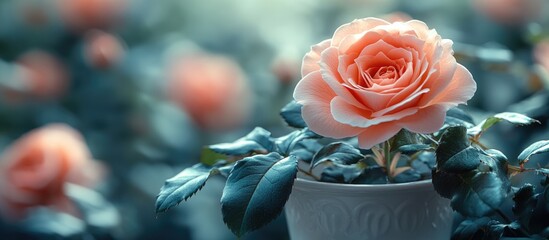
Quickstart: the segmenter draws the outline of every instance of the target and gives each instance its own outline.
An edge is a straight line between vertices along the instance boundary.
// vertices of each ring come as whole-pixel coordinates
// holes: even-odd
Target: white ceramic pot
[[[312,181],[297,178],[285,209],[291,240],[355,240],[377,239],[396,240],[400,239],[413,240],[441,240],[450,239],[453,218],[449,200],[441,197],[436,193],[430,180],[409,183],[376,185],[356,184],[338,184]]]

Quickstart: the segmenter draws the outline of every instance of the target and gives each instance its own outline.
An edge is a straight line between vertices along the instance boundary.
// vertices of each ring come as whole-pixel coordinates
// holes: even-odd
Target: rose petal
[[[441,128],[445,120],[446,112],[449,107],[446,105],[434,105],[419,110],[417,113],[401,119],[397,121],[399,126],[413,132],[420,133],[432,133],[437,131]]]
[[[393,112],[398,109],[401,108],[406,108],[406,104],[407,105],[414,102],[414,100],[416,100],[422,95],[429,92],[431,90],[427,89],[422,89],[414,93],[405,99],[401,101],[382,110],[373,113],[371,117],[379,117],[383,116],[388,113]],[[413,106],[408,106],[411,107]]]
[[[328,39],[317,44],[312,46],[310,51],[304,56],[302,63],[301,71],[302,77],[303,77],[312,72],[315,71],[319,70],[320,68],[319,62],[321,57],[321,52],[323,51],[330,46],[331,41],[332,40]]]
[[[337,122],[332,116],[330,112],[330,100],[336,96],[334,92],[324,81],[318,71],[309,74],[298,83],[294,92],[294,99],[299,103],[303,105],[302,114],[304,120],[309,128],[316,133],[325,136],[335,138],[341,138],[355,136],[362,131],[362,129],[353,127]]]
[[[330,87],[334,91],[336,95],[343,97],[348,102],[358,107],[364,107],[353,95],[349,90],[340,84],[344,82],[338,72],[337,69],[339,62],[337,49],[332,47],[325,50],[322,54],[321,70],[322,78]]]
[[[449,85],[444,88],[443,92],[442,92],[428,103],[428,105],[435,104],[448,104],[451,106],[456,106],[461,103],[465,103],[472,98],[475,92],[477,87],[472,75],[465,67],[458,63],[453,77]]]
[[[371,112],[363,109],[357,108],[352,105],[348,103],[343,99],[339,97],[334,97],[330,104],[331,113],[334,119],[340,123],[360,128],[365,128],[382,123],[397,120],[415,113],[418,110],[413,108],[405,109],[399,112],[378,117],[370,117]]]
[[[350,90],[355,97],[357,99],[361,102],[363,106],[372,111],[377,111],[386,107],[389,101],[395,94],[386,94],[382,92],[371,91],[367,89],[366,90],[360,89],[354,89],[347,85],[343,85]]]
[[[358,135],[358,139],[359,147],[365,149],[369,149],[378,144],[388,140],[400,131],[401,127],[391,122],[387,122],[389,123],[384,123],[376,125],[371,126],[365,129],[362,133]]]

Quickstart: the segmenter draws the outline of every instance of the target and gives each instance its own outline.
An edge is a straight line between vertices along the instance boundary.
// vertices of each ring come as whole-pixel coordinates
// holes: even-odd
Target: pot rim
[[[337,192],[345,191],[372,192],[391,192],[414,191],[433,191],[432,179],[427,179],[419,181],[403,183],[377,184],[349,184],[337,183],[321,182],[310,180],[304,179],[299,177],[295,179],[294,188],[307,191]]]

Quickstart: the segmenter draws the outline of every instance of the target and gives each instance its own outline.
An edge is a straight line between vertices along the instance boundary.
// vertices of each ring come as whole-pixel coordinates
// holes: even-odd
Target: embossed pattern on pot
[[[405,184],[379,185],[345,185],[314,182],[297,179],[294,188],[286,207],[286,214],[291,238],[296,240],[319,239],[425,239],[449,239],[452,222],[452,212],[448,200],[440,197],[435,193],[430,180]]]

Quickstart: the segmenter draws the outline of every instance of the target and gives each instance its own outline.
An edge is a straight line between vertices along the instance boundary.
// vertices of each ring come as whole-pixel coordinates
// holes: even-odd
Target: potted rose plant
[[[376,18],[364,18],[344,25],[337,29],[332,38],[313,46],[303,59],[302,78],[294,90],[294,100],[282,109],[281,115],[288,125],[297,129],[287,135],[275,138],[266,129],[258,128],[234,142],[212,145],[204,149],[201,163],[186,169],[166,182],[157,198],[156,211],[163,212],[198,192],[212,175],[225,175],[227,179],[221,200],[223,220],[236,235],[241,236],[270,222],[281,213],[285,206],[290,234],[293,239],[405,239],[449,238],[452,225],[452,211],[449,200],[443,198],[436,193],[430,179],[433,172],[436,187],[442,197],[450,197],[457,192],[456,187],[469,185],[455,180],[456,175],[479,168],[478,162],[489,164],[486,171],[497,171],[499,162],[488,162],[478,156],[493,159],[498,157],[477,147],[460,154],[468,141],[481,146],[477,138],[489,125],[501,120],[520,123],[529,123],[535,121],[521,114],[501,114],[476,126],[470,116],[455,106],[471,99],[477,87],[469,71],[453,58],[452,41],[440,37],[435,30],[416,20],[392,23]],[[464,126],[470,127],[471,139],[462,133]],[[462,200],[452,198],[453,208]]]

